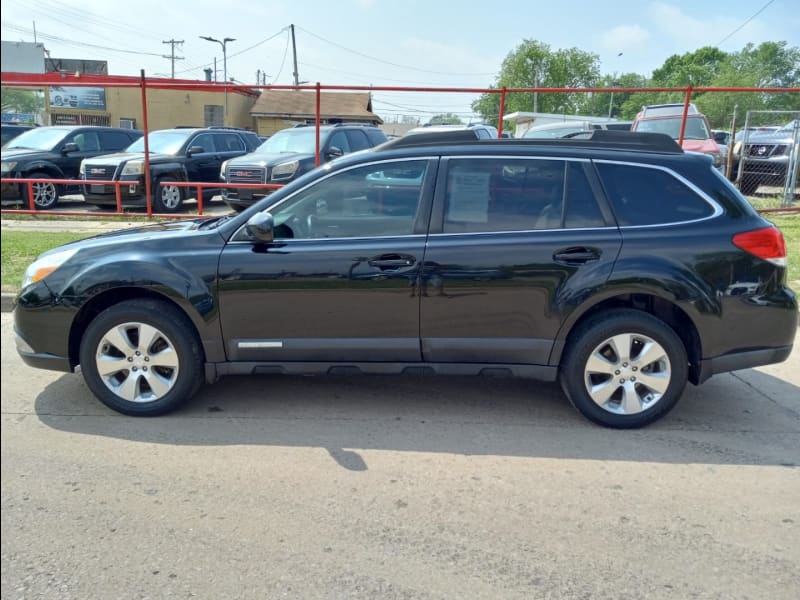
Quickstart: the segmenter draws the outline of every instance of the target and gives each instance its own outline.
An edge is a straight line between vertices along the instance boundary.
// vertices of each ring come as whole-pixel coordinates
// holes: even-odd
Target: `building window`
[[[136,120],[132,118],[120,118],[119,123],[120,128],[131,129],[136,129]]]
[[[221,105],[204,105],[204,122],[206,127],[213,126],[224,126],[224,107]]]

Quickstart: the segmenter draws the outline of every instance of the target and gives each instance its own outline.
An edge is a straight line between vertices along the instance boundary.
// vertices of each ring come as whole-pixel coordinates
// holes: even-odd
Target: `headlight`
[[[76,253],[79,249],[75,248],[61,251],[39,258],[30,265],[26,270],[23,278],[22,287],[23,289],[29,285],[43,279],[53,272]]]
[[[81,161],[79,169],[79,175],[82,177],[80,178],[85,178],[85,161]]]
[[[123,168],[121,175],[123,176],[130,175],[140,175],[144,174],[144,162],[140,160],[128,161]]]
[[[291,178],[299,167],[299,160],[294,160],[289,162],[283,163],[273,167],[271,175],[271,180]]]
[[[721,166],[722,162],[722,159],[721,154],[717,153],[713,153],[712,156],[713,160],[713,164],[716,168],[717,167]]]
[[[0,163],[0,171],[2,171],[2,173],[8,173],[12,171],[16,166],[18,162],[12,161],[2,161],[2,163]]]
[[[225,179],[226,181],[226,171],[228,163],[230,159],[229,159],[222,162],[220,170],[220,179],[224,181]]]
[[[735,143],[733,151],[733,155],[738,157],[740,153],[742,145],[741,141]]]

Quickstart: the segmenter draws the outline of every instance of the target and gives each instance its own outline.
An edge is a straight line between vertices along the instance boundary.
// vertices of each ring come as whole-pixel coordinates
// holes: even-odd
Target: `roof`
[[[264,90],[251,109],[250,114],[255,117],[277,117],[295,119],[316,119],[316,92],[289,90]],[[335,119],[369,121],[376,123],[383,123],[382,119],[372,111],[371,98],[370,93],[334,92],[320,92],[320,110],[322,119]]]

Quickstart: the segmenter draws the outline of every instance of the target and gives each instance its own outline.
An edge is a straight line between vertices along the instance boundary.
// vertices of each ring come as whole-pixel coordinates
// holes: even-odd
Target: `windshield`
[[[261,153],[301,153],[314,154],[316,151],[316,143],[315,128],[298,128],[279,131],[258,147],[256,152]],[[325,134],[321,132],[321,138],[320,143],[322,146]]]
[[[673,118],[663,118],[642,120],[637,123],[636,131],[641,132],[653,132],[666,134],[676,140],[680,137],[681,117],[675,117]],[[693,140],[712,139],[707,126],[705,120],[702,116],[693,117],[689,116],[687,120],[684,139]]]
[[[44,127],[30,130],[23,133],[10,141],[4,148],[9,149],[15,148],[30,149],[49,151],[54,150],[71,131],[70,129],[54,128],[48,128]]]
[[[166,130],[148,133],[148,139],[149,149],[150,153],[155,153],[173,155],[177,154],[186,141],[193,133],[191,130],[184,131]],[[144,138],[142,137],[132,144],[125,150],[128,152],[144,152]]]

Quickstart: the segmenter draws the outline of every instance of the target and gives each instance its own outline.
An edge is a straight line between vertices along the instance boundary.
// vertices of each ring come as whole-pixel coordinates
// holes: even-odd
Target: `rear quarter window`
[[[596,162],[596,166],[619,225],[624,226],[641,226],[683,222],[711,217],[715,211],[712,205],[686,184],[669,172],[653,167],[624,164]]]

